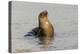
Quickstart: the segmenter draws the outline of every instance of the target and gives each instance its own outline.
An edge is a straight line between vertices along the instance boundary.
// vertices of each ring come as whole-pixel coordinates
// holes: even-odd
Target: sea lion
[[[41,12],[38,17],[39,23],[39,27],[40,31],[39,29],[40,32],[39,37],[40,43],[45,45],[45,47],[49,45],[53,39],[54,35],[54,29],[48,18],[48,14],[47,10],[45,10]]]
[[[35,28],[34,28],[29,32],[27,32],[29,33],[23,36],[34,36],[38,38],[39,38],[40,42],[39,44],[44,44],[45,47],[49,45],[53,39],[54,37],[54,28],[48,19],[48,12],[45,10],[41,12],[38,16],[39,26]]]

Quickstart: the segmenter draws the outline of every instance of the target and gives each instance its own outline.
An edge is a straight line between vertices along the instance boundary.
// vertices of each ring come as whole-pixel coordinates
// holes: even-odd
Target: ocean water
[[[11,34],[12,41],[11,39],[12,43],[11,42],[12,46],[12,52],[30,52],[45,51],[50,51],[61,50],[76,49],[78,48],[78,7],[77,5],[61,4],[55,4],[39,3],[33,3],[23,2],[13,1],[12,4],[12,10],[11,25],[12,26],[11,28],[11,32],[12,36]],[[38,26],[38,16],[41,11],[44,11],[42,10],[47,10],[48,12],[48,17],[53,26],[55,30],[54,40],[53,40],[51,45],[50,47],[45,49],[46,48],[42,48],[42,45],[37,44],[39,43],[39,42],[38,38],[33,37],[35,36],[29,36],[25,37],[23,36],[32,29]]]

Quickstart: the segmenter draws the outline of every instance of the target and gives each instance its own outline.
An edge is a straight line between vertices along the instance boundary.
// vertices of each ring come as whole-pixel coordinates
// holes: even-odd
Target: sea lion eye
[[[40,16],[41,17],[45,15],[41,13],[40,13],[39,17]]]
[[[40,16],[44,15],[42,14],[41,12]]]

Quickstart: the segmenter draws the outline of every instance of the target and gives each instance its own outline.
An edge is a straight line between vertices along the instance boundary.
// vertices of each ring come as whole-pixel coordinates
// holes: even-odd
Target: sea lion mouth
[[[39,17],[44,17],[48,15],[48,14],[47,10],[42,11],[39,15]]]

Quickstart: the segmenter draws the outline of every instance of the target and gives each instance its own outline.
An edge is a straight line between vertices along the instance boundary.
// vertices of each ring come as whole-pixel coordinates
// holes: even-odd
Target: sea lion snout
[[[47,10],[45,10],[43,11],[39,14],[40,19],[41,18],[42,18],[48,15],[48,14]]]

